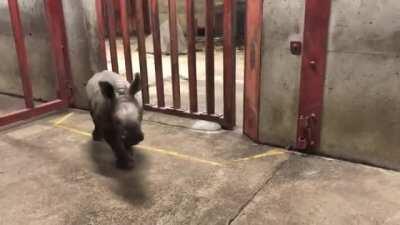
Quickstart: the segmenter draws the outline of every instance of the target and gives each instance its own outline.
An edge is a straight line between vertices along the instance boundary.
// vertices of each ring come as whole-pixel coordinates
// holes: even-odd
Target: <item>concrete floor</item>
[[[0,145],[0,209],[0,225],[29,224],[105,224],[165,225],[192,224],[252,224],[308,224],[328,225],[375,224],[400,225],[400,173],[330,159],[291,153],[284,150],[254,144],[244,137],[238,131],[206,130],[193,129],[198,122],[154,113],[146,113],[144,122],[145,140],[136,150],[137,167],[130,172],[115,170],[111,151],[104,143],[92,143],[89,133],[93,127],[87,112],[71,111],[51,116],[1,132]]]

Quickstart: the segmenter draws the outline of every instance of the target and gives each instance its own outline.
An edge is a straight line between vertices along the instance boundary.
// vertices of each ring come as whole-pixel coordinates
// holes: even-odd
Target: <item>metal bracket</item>
[[[316,121],[316,116],[313,112],[312,114],[308,116],[300,115],[299,120],[299,126],[300,126],[298,138],[297,143],[297,149],[301,150],[305,150],[314,147],[316,143],[313,135],[315,127]]]

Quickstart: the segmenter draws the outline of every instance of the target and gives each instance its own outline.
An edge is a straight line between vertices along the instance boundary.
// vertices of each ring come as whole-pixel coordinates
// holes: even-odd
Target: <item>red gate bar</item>
[[[195,31],[195,16],[194,5],[193,0],[186,0],[186,5],[187,27],[188,49],[188,61],[189,81],[189,85],[190,107],[190,112],[197,112],[198,110],[197,84],[196,63],[196,54]]]
[[[118,59],[116,41],[116,28],[115,15],[115,11],[114,0],[105,0],[106,2],[107,13],[108,23],[108,35],[109,39],[110,51],[112,66],[112,70],[117,73],[119,73],[118,64]]]
[[[235,0],[224,0],[224,17],[223,21],[224,25],[224,35],[223,48],[224,58],[223,62],[224,68],[223,67],[224,75],[224,111],[224,129],[233,129],[235,125],[236,115],[236,103],[235,99],[236,95],[236,79],[235,81],[236,73],[236,65],[234,40],[233,25],[234,16],[235,10]]]
[[[306,0],[304,34],[302,64],[301,72],[299,110],[298,121],[297,139],[296,148],[300,150],[313,149],[318,147],[320,142],[321,116],[323,104],[324,84],[326,69],[327,44],[329,23],[331,4],[331,0]]]
[[[130,83],[133,79],[132,64],[131,58],[130,37],[128,20],[127,9],[127,0],[120,0],[120,4],[121,20],[121,27],[123,38],[124,55],[125,59],[125,66],[127,79]]]
[[[206,8],[205,6],[206,12],[206,91],[207,113],[209,114],[215,114],[215,96],[214,73],[214,0],[206,0]]]
[[[104,7],[103,0],[96,0],[96,8],[97,22],[98,24],[97,28],[99,40],[100,58],[101,66],[102,68],[100,69],[107,69],[107,65],[106,48],[105,44],[104,25],[104,18],[105,16],[103,10]]]
[[[147,61],[146,55],[145,38],[144,18],[143,7],[143,0],[135,0],[136,5],[135,6],[136,11],[134,13],[136,16],[136,26],[137,30],[138,46],[139,58],[140,70],[142,85],[142,98],[143,104],[148,104],[150,99],[149,94],[148,80]]]
[[[65,101],[61,100],[57,100],[51,101],[37,106],[34,108],[28,108],[24,109],[4,115],[0,117],[0,127],[14,123],[22,120],[26,120],[55,110],[59,110],[67,107],[68,105]]]
[[[162,60],[161,49],[160,32],[159,15],[158,4],[158,0],[151,0],[151,20],[153,39],[153,45],[154,57],[155,65],[156,79],[157,99],[157,103],[158,107],[165,107],[164,85],[163,82]]]
[[[179,71],[178,51],[177,28],[177,19],[176,0],[169,0],[168,5],[169,3],[169,24],[170,32],[171,54],[171,70],[173,97],[173,104],[174,108],[179,109],[181,106],[180,88]]]
[[[261,69],[261,55],[262,33],[263,5],[263,0],[253,0],[251,1],[247,1],[246,10],[246,29],[245,52],[244,97],[244,109],[243,130],[244,134],[248,136],[253,140],[258,141],[259,139],[259,131],[258,127],[259,123],[260,103],[260,91]]]
[[[11,22],[14,34],[15,44],[17,54],[21,80],[23,89],[25,104],[27,108],[34,108],[32,89],[32,84],[29,75],[29,67],[27,59],[27,55],[26,48],[24,40],[24,36],[19,10],[18,1],[14,0],[8,0],[9,11],[10,11]]]
[[[195,113],[187,111],[181,109],[177,109],[168,107],[160,108],[157,107],[152,105],[147,104],[143,106],[145,110],[164,113],[177,116],[194,119],[205,120],[214,122],[218,123],[222,125],[223,123],[223,116],[221,115],[210,115],[206,113],[201,113],[197,112]]]
[[[65,28],[64,16],[62,2],[61,0],[45,0],[46,3],[45,6],[48,24],[48,29],[50,34],[51,40],[51,45],[56,66],[57,73],[58,89],[58,97],[63,100],[69,103],[72,103],[73,90],[71,73],[70,68],[70,63],[68,53],[68,46]]]

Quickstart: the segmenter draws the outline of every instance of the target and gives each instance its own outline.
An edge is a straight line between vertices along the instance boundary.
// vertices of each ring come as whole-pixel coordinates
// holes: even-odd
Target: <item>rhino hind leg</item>
[[[94,141],[99,142],[103,141],[104,137],[102,133],[99,129],[95,128],[92,133],[92,137]]]

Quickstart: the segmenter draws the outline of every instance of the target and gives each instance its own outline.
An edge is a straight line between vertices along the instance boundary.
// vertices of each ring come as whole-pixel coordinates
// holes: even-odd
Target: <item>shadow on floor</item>
[[[145,203],[148,199],[145,190],[145,180],[144,167],[146,164],[146,159],[145,155],[138,151],[134,151],[135,162],[136,164],[134,169],[129,171],[120,170],[116,168],[115,163],[115,158],[112,151],[106,143],[102,142],[95,142],[91,141],[88,143],[89,149],[89,153],[95,167],[95,172],[101,175],[114,180],[112,189],[116,194],[120,196],[131,205],[140,205]]]

